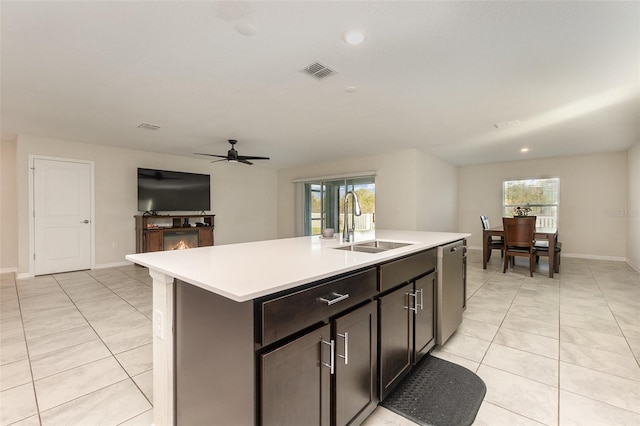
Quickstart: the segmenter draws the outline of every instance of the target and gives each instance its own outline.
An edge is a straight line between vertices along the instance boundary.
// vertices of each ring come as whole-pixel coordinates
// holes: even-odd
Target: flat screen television
[[[138,211],[154,213],[161,211],[201,211],[210,210],[210,175],[151,169],[138,168]]]

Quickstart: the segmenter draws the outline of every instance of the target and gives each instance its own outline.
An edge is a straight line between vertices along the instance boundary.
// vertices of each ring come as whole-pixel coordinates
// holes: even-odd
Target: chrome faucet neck
[[[361,216],[361,210],[356,193],[352,191],[348,191],[345,195],[344,200],[344,208],[343,231],[343,242],[351,242],[353,239],[355,228],[355,216]],[[352,205],[352,225],[350,230],[349,228],[348,218],[349,206],[349,196],[353,197]]]

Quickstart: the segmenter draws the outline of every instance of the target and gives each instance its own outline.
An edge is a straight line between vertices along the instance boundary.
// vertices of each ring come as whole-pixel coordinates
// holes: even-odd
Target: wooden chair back
[[[530,217],[514,218],[503,218],[503,226],[505,238],[505,246],[510,247],[516,247],[533,249],[535,229],[536,220],[536,216],[528,216]]]
[[[530,276],[533,277],[534,262],[534,258],[536,251],[534,247],[534,239],[536,219],[535,215],[530,217],[508,218],[503,218],[504,242],[504,258],[503,273],[505,272],[510,259],[514,261],[514,256],[529,257],[529,268]]]

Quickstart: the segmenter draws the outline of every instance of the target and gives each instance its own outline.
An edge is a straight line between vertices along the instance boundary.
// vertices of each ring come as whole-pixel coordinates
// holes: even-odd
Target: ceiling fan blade
[[[220,158],[227,159],[227,156],[217,155],[212,154],[198,153],[193,153],[196,155],[203,155],[207,156],[216,157]]]
[[[267,160],[271,159],[269,157],[253,156],[238,156],[238,159],[251,160]]]
[[[213,161],[211,161],[211,163],[215,163],[223,161],[227,161],[227,159],[225,158],[222,159]]]
[[[212,163],[220,161],[234,162],[238,162],[250,165],[254,164],[249,160],[269,160],[269,157],[255,156],[245,156],[239,155],[235,147],[237,140],[228,140],[231,145],[231,149],[229,149],[226,156],[220,155],[200,153],[194,153],[194,155],[203,155],[211,157],[221,158],[222,160],[212,161]]]

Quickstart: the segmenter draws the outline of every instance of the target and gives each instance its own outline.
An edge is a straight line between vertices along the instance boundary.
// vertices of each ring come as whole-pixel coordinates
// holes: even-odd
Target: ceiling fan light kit
[[[221,161],[226,161],[230,163],[241,163],[249,165],[254,164],[250,160],[269,160],[269,157],[255,156],[243,156],[239,155],[235,147],[237,140],[227,140],[231,144],[231,148],[228,152],[226,156],[222,155],[209,154],[201,153],[193,153],[196,155],[202,155],[220,158],[222,159],[211,162],[213,163]]]

